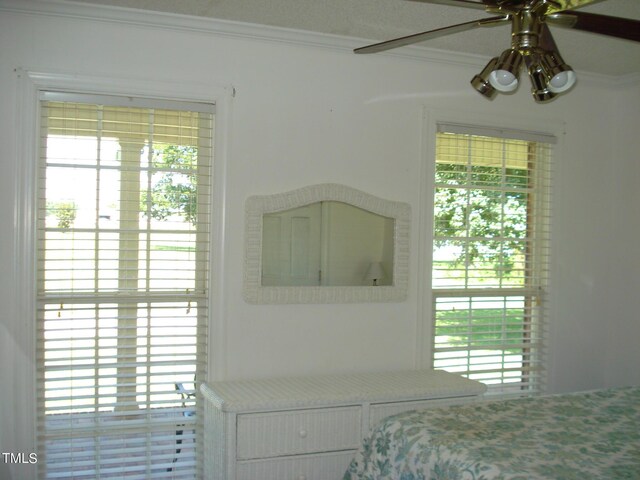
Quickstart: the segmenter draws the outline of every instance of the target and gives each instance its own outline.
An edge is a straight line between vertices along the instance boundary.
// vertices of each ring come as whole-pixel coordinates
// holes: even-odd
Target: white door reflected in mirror
[[[262,258],[261,286],[364,286],[393,284],[394,232],[395,220],[339,201],[321,201],[295,208],[263,215]]]

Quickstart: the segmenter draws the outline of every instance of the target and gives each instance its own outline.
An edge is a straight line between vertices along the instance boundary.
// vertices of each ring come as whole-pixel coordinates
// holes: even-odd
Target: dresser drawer
[[[388,403],[372,404],[370,408],[369,423],[370,430],[375,427],[385,418],[389,416],[412,410],[441,407],[466,403],[470,403],[478,400],[478,396],[471,396],[467,397],[459,397],[435,399],[430,400],[408,401]]]
[[[237,463],[236,480],[338,480],[342,479],[351,461],[355,455],[355,451],[348,451],[325,454],[305,455],[290,457],[281,457],[264,460],[257,460],[241,461]]]
[[[298,410],[279,412],[243,414],[237,416],[237,459],[254,459],[297,454],[355,449],[359,446],[362,414],[360,406],[347,407]]]

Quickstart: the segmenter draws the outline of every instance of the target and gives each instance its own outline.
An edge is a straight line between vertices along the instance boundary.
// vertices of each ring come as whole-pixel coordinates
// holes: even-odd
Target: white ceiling
[[[81,2],[166,12],[282,27],[365,39],[363,45],[490,16],[484,12],[473,9],[401,0],[77,0]],[[576,70],[620,76],[640,72],[640,43],[617,39],[594,34],[552,27],[554,37],[564,60]],[[421,45],[434,48],[482,55],[491,58],[510,46],[510,31],[508,25],[486,29],[478,29],[425,42]],[[607,0],[581,8],[582,11],[636,19],[640,21],[640,0]]]

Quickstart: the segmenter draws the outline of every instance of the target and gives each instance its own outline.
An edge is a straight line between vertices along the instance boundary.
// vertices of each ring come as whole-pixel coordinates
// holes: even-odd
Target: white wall
[[[601,320],[609,335],[607,346],[606,385],[616,385],[633,383],[640,384],[640,312],[637,301],[640,290],[640,244],[638,240],[640,231],[640,141],[638,115],[640,111],[640,78],[636,77],[633,82],[624,83],[618,86],[614,102],[616,114],[613,137],[615,158],[613,201],[610,214],[615,223],[612,229],[607,249],[612,253],[609,283],[613,288],[610,292],[612,299],[607,302],[607,311]]]
[[[15,300],[24,295],[11,272],[13,261],[20,256],[13,208],[22,188],[15,182],[21,145],[17,144],[19,80],[13,69],[130,80],[176,86],[176,93],[195,85],[207,88],[234,87],[236,96],[229,99],[226,145],[217,159],[218,185],[226,187],[215,206],[218,218],[225,218],[218,240],[214,290],[222,297],[212,319],[213,378],[241,378],[280,375],[415,368],[425,356],[416,349],[416,336],[429,330],[420,323],[425,285],[420,265],[431,248],[419,245],[431,222],[429,167],[424,160],[432,147],[422,116],[436,117],[441,112],[472,120],[481,119],[494,126],[525,125],[559,135],[561,142],[556,152],[549,372],[550,391],[569,391],[639,380],[637,368],[621,371],[618,367],[639,358],[632,338],[638,338],[637,288],[638,254],[634,249],[640,228],[637,213],[639,105],[637,83],[609,94],[614,81],[583,74],[573,92],[547,105],[534,105],[527,88],[489,103],[467,84],[487,60],[460,56],[458,63],[441,61],[435,51],[430,59],[392,55],[354,56],[350,50],[357,42],[315,36],[291,35],[297,42],[273,41],[272,31],[264,30],[264,39],[206,31],[215,24],[196,22],[197,28],[161,28],[133,23],[17,13],[0,10],[0,138],[3,174],[0,178],[0,252],[4,272],[0,277],[0,386],[0,446],[2,451],[30,450],[30,433],[24,430],[31,413],[23,399],[34,397],[24,369],[32,368],[33,321]],[[242,300],[244,201],[250,195],[277,193],[324,181],[340,183],[393,200],[409,202],[413,211],[409,300],[400,303],[329,305],[249,305]],[[93,11],[75,6],[79,14]],[[626,103],[627,94],[633,94],[633,104]],[[178,17],[175,25],[190,24]]]

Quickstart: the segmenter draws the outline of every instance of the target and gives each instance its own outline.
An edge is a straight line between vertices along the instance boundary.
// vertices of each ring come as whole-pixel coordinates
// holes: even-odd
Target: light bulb
[[[505,70],[497,70],[495,73],[495,79],[500,85],[507,86],[511,84],[515,79],[515,77],[512,73]]]
[[[576,81],[576,77],[575,72],[571,70],[567,70],[558,73],[551,78],[549,82],[549,90],[555,93],[560,93],[565,91],[569,89],[574,85]]]
[[[556,88],[560,88],[567,84],[568,78],[568,73],[566,72],[561,72],[553,77],[550,81],[550,85]]]
[[[518,84],[518,81],[515,75],[507,70],[495,70],[490,74],[489,79],[490,84],[497,90],[501,92],[510,92],[516,89]]]

